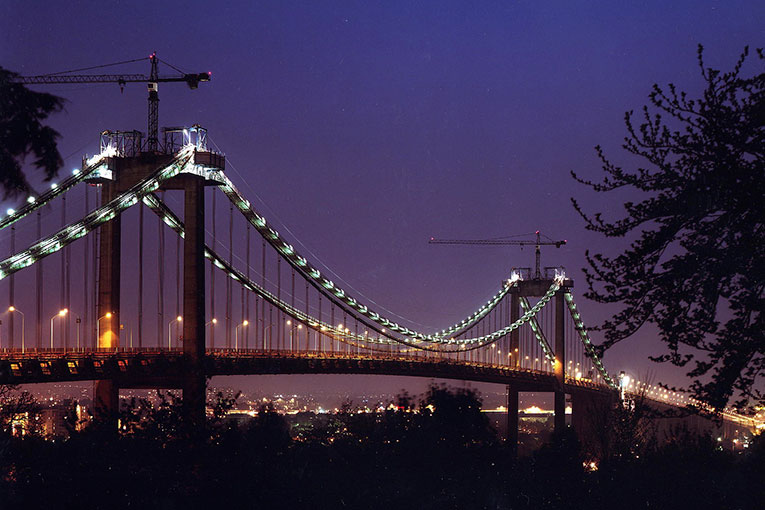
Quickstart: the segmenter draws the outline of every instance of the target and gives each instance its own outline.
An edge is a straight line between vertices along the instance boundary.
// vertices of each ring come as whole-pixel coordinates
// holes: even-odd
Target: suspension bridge
[[[98,154],[83,159],[82,166],[42,194],[29,196],[19,209],[8,209],[0,219],[1,239],[10,252],[0,263],[0,290],[8,299],[0,329],[0,384],[94,380],[96,412],[105,418],[117,414],[120,388],[182,388],[185,418],[195,423],[205,418],[206,379],[216,375],[353,373],[433,377],[500,383],[508,386],[509,439],[518,438],[518,391],[554,392],[556,428],[565,427],[566,394],[571,398],[573,427],[584,429],[586,415],[598,405],[616,399],[617,382],[608,374],[591,342],[573,297],[573,283],[562,271],[547,267],[544,275],[515,270],[487,301],[461,321],[437,331],[419,331],[409,322],[332,281],[281,235],[238,189],[226,173],[225,155],[208,147],[207,131],[199,126],[163,129],[164,143],[154,140],[148,151],[139,131],[103,131]],[[655,398],[677,406],[690,403],[684,396],[663,392]]]

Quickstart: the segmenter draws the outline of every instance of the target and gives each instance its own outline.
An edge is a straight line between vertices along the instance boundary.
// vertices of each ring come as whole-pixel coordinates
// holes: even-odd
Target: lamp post
[[[248,320],[244,320],[241,324],[235,327],[235,350],[238,350],[238,331],[240,327],[242,328],[247,326],[250,322]]]
[[[22,342],[22,353],[24,353],[25,349],[25,318],[24,313],[17,309],[15,306],[11,305],[8,309],[9,313],[14,313],[16,312],[22,315],[22,332],[21,336]]]
[[[344,334],[344,327],[342,323],[339,323],[336,329],[336,333],[330,338],[334,338],[340,342],[340,338],[345,335]],[[338,349],[341,349],[341,350],[337,352],[342,352],[342,347],[340,346],[343,344],[338,343]],[[334,344],[330,344],[333,350],[335,348]]]
[[[50,330],[51,344],[50,348],[53,349],[54,347],[54,321],[56,317],[64,317],[68,313],[68,309],[62,309],[50,319]]]
[[[97,319],[97,333],[96,344],[96,348],[98,348],[100,339],[100,321],[106,318],[107,319],[111,319],[113,315],[111,312],[107,312],[105,315]]]
[[[290,351],[292,351],[294,347],[293,340],[293,333],[295,329],[301,330],[302,328],[302,324],[299,324],[292,326],[292,322],[289,320],[285,322],[287,326],[291,326],[289,331],[290,335]]]
[[[214,327],[217,323],[218,322],[216,318],[213,318],[205,324],[205,329],[208,325],[212,325],[210,329],[211,333],[211,337],[212,335],[213,329]]]
[[[266,332],[269,332],[269,336],[270,334],[270,330],[273,326],[274,324],[272,323],[267,326],[266,327],[266,323],[265,319],[257,319],[257,321],[262,323],[263,346],[263,351],[266,351],[266,343],[267,341],[266,336]],[[269,346],[270,344],[270,337],[269,339]]]
[[[170,349],[172,348],[171,343],[172,338],[171,333],[172,324],[176,322],[182,322],[182,316],[177,316],[174,320],[170,321],[168,325],[168,348]]]
[[[80,348],[80,338],[81,322],[81,318],[77,316],[76,320],[77,330],[76,345],[78,352]]]

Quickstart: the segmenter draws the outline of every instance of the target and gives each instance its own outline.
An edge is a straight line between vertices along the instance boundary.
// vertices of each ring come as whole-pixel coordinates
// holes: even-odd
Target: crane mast
[[[148,127],[147,152],[156,152],[158,149],[158,108],[159,104],[158,91],[158,64],[155,52],[150,56],[151,64],[151,68],[148,86]]]
[[[541,279],[541,273],[540,269],[541,261],[541,246],[546,245],[550,245],[559,248],[568,242],[565,240],[557,240],[543,241],[541,238],[541,233],[538,229],[535,233],[535,240],[489,239],[438,239],[431,237],[428,242],[432,244],[467,245],[478,245],[499,246],[503,245],[526,246],[535,246],[535,272],[534,279]]]

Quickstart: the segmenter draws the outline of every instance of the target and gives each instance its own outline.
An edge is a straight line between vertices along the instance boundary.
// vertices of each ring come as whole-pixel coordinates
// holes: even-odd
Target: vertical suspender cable
[[[265,239],[262,240],[261,263],[261,287],[265,289],[266,277],[266,243]],[[263,349],[266,350],[266,332],[265,309],[265,300],[261,300],[261,308],[262,332],[262,341]]]
[[[291,278],[291,305],[294,310],[295,304],[295,271],[292,267]],[[295,334],[293,330],[291,329],[290,337],[292,338]],[[295,343],[291,342],[291,346],[289,347],[293,350]],[[292,327],[297,327],[297,325],[292,325]]]
[[[66,308],[66,279],[65,275],[66,267],[65,255],[66,247],[59,252],[60,266],[60,299],[58,304],[57,311]],[[60,228],[63,229],[66,225],[66,200],[65,196],[62,196],[61,207],[61,221]],[[66,348],[66,340],[64,337],[63,341],[60,340],[63,347]],[[56,321],[63,323],[69,317],[64,317],[63,321]],[[65,329],[62,324],[60,327],[61,330]],[[51,347],[55,347],[52,344]]]
[[[182,283],[180,274],[181,266],[181,237],[176,235],[176,278],[175,282],[176,296],[175,317],[181,316],[181,300],[180,295]],[[182,331],[182,324],[177,324],[178,328]],[[179,334],[176,338],[180,337]]]
[[[309,298],[309,285],[307,280],[305,283],[305,311],[307,315],[310,315]],[[305,345],[306,351],[310,351],[310,328],[306,327],[305,330]]]
[[[281,309],[277,313],[277,349],[280,349],[282,345],[283,334],[282,325],[282,320]],[[277,255],[277,299],[281,301],[281,257]]]
[[[215,314],[215,276],[216,270],[213,262],[211,258],[210,267],[210,308],[211,320],[215,319],[217,321]],[[211,216],[212,226],[212,242],[213,250],[217,250],[216,239],[216,198],[215,187],[212,190],[212,212]],[[210,347],[215,348],[215,324],[211,324],[210,333]]]
[[[143,327],[143,258],[144,244],[144,205],[142,201],[138,204],[139,208],[139,225],[138,254],[138,309],[137,342],[139,349],[143,345],[142,341]]]
[[[62,253],[64,268],[62,276],[63,281],[62,286],[64,290],[63,308],[70,310],[71,306],[70,299],[71,294],[70,279],[70,246],[65,246]],[[64,318],[62,326],[64,330],[64,346],[66,350],[69,347],[70,341],[70,329],[71,313],[68,313]],[[62,229],[66,224],[66,193],[62,197]]]
[[[9,305],[14,306],[16,305],[15,300],[15,273],[12,273],[10,277],[9,286]],[[14,318],[15,314],[12,312],[9,316],[9,347],[13,348],[14,336]],[[11,239],[10,254],[11,256],[15,254],[15,225],[11,224]]]
[[[269,306],[269,317],[268,340],[268,348],[269,350],[273,350],[273,307],[270,303]]]
[[[232,298],[232,282],[230,278],[226,278],[226,348],[231,348],[231,342]],[[229,264],[233,266],[233,202],[228,210],[230,211],[229,218]]]
[[[240,317],[239,321],[243,322],[246,318],[245,297],[245,290],[244,286],[240,284]],[[239,346],[240,349],[247,344],[245,340],[248,327],[242,327],[242,333],[241,331],[242,338],[241,342]],[[250,251],[248,246],[246,251]],[[246,262],[247,266],[249,264]],[[249,229],[246,230],[249,232]]]
[[[340,332],[341,338],[345,337],[347,338],[345,334],[345,330],[348,329],[349,330],[347,322],[347,316],[345,311],[343,311],[343,320],[342,327],[343,331]],[[347,342],[343,342],[344,348],[343,347],[344,352],[348,353],[349,351],[349,345]]]
[[[92,346],[95,349],[98,345],[98,321],[98,289],[100,274],[99,270],[100,264],[100,249],[99,251],[100,228],[95,230],[93,238],[93,244],[92,248],[93,252],[93,261],[94,273],[92,293],[93,319],[91,326]],[[96,197],[96,203],[98,203],[98,199]]]
[[[83,283],[83,295],[84,303],[82,324],[84,324],[83,332],[83,336],[81,339],[81,347],[88,345],[89,329],[87,326],[89,323],[89,283],[90,261],[90,248],[89,250],[90,235],[83,242],[83,256],[84,260]],[[89,185],[85,184],[85,189],[84,206],[85,206],[84,217],[89,213]]]
[[[43,276],[43,260],[39,260],[36,265],[37,266],[36,279],[36,346],[38,350],[42,345],[42,316],[43,296],[42,292]],[[38,208],[37,217],[37,239],[41,239],[41,212]]]
[[[249,281],[250,279],[250,226],[249,222],[246,226],[246,276]],[[243,301],[244,311],[245,309],[244,319],[250,322],[250,310],[249,303],[250,293],[245,291],[243,286],[242,288]],[[249,327],[244,332],[244,338],[245,348],[249,348]]]
[[[163,267],[165,258],[164,253],[164,234],[162,218],[158,216],[158,262],[157,266],[158,274],[158,304],[157,308],[158,312],[157,335],[158,342],[157,346],[160,347],[164,346],[163,338],[164,310],[164,274]],[[164,190],[160,199],[164,202]],[[170,339],[168,339],[168,346],[169,344]]]

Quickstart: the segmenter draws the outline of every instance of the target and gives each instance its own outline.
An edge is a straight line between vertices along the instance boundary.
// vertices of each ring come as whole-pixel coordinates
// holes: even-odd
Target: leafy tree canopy
[[[588,181],[571,172],[575,179],[600,193],[629,188],[642,194],[641,201],[624,203],[626,215],[614,221],[605,220],[600,213],[587,214],[574,198],[573,205],[585,220],[587,229],[612,237],[635,238],[622,253],[614,257],[588,252],[585,271],[588,289],[585,296],[600,303],[621,303],[621,310],[601,326],[606,335],[601,351],[630,336],[648,322],[656,325],[669,352],[652,359],[685,367],[689,362],[693,395],[720,409],[735,395],[739,406],[763,397],[760,385],[765,367],[765,297],[765,171],[763,155],[765,148],[765,72],[745,77],[742,69],[749,55],[746,47],[731,71],[725,72],[704,66],[702,46],[698,48],[698,63],[705,86],[700,97],[694,99],[671,83],[665,88],[655,85],[638,119],[631,110],[624,115],[627,132],[622,147],[645,165],[629,171],[608,160],[600,146],[595,148],[605,174],[601,182]],[[762,49],[757,49],[758,64],[765,60]]]
[[[59,112],[63,107],[64,100],[54,95],[32,91],[23,85],[15,82],[18,75],[0,67],[0,186],[4,198],[30,192],[31,187],[22,169],[25,158],[31,154],[34,158],[33,166],[43,170],[45,180],[50,182],[64,163],[55,143],[60,134],[50,127],[42,124],[51,113]]]

